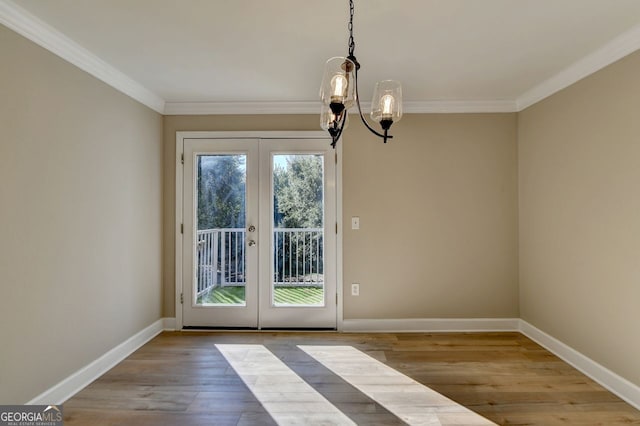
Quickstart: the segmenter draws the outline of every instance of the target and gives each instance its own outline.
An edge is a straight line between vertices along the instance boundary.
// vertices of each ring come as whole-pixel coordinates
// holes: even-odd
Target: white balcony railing
[[[245,285],[245,228],[219,228],[217,229],[201,230],[197,231],[197,264],[197,294],[199,295],[215,287],[230,285]]]
[[[197,231],[196,267],[197,287],[197,293],[200,295],[217,287],[245,285],[246,267],[245,259],[246,251],[246,232],[244,228],[219,228]],[[278,286],[323,286],[323,228],[275,228],[273,236],[273,285]]]
[[[318,228],[274,228],[273,244],[274,252],[273,258],[274,286],[322,286],[323,282],[323,228]]]

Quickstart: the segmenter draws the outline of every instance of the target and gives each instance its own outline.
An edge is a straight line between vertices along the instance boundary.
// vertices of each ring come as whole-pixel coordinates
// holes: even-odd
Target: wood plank
[[[287,332],[165,332],[152,340],[64,404],[65,425],[200,425],[204,424],[239,425],[275,424],[271,417],[216,348],[216,344],[262,344],[305,381],[357,424],[376,425],[404,424],[399,419],[299,349],[296,345],[348,345],[359,350],[498,424],[539,425],[619,425],[640,424],[640,412],[521,334],[517,333],[408,333],[354,334]]]

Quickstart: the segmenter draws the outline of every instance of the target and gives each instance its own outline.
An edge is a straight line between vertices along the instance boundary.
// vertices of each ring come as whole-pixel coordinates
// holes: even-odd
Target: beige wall
[[[516,114],[407,115],[393,129],[394,138],[385,146],[353,119],[344,143],[343,217],[348,229],[351,216],[360,216],[360,230],[345,229],[344,248],[345,318],[485,318],[518,316],[517,261],[517,215]],[[351,282],[360,282],[360,297],[349,296]]]
[[[636,384],[640,385],[640,242],[640,65],[639,51],[522,112],[519,116],[520,278],[520,302],[522,318]]]
[[[353,116],[344,138],[343,179],[344,224],[350,224],[350,216],[361,216],[361,231],[344,230],[344,283],[361,282],[361,297],[345,296],[344,318],[508,317],[518,317],[517,260],[517,229],[516,114],[453,115],[407,115],[392,131],[396,138],[386,145],[365,130]],[[164,173],[165,290],[164,315],[175,315],[174,249],[175,193],[175,131],[192,130],[318,130],[317,115],[301,116],[166,116],[164,123],[165,152]]]
[[[0,130],[0,348],[0,404],[27,402],[161,317],[161,215],[162,117],[0,25]]]

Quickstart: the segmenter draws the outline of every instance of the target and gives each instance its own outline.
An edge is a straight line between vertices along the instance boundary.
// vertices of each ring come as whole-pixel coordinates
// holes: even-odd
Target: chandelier
[[[322,104],[320,120],[322,129],[327,130],[332,138],[331,147],[335,147],[347,123],[348,109],[356,103],[360,118],[369,131],[386,141],[394,137],[387,132],[393,123],[399,121],[402,116],[402,92],[400,82],[393,80],[378,81],[375,86],[371,106],[371,118],[379,123],[382,129],[382,133],[374,130],[363,116],[358,91],[358,72],[361,67],[354,54],[355,44],[353,33],[354,1],[349,0],[350,12],[348,50],[348,57],[333,57],[326,62],[320,93]]]

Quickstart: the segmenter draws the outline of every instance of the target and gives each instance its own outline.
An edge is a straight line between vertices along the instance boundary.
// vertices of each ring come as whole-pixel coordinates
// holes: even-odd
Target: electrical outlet
[[[359,296],[360,291],[359,287],[359,283],[352,283],[351,288],[351,295],[354,296]]]
[[[360,229],[360,218],[355,216],[351,218],[352,220],[352,230],[356,230]]]

